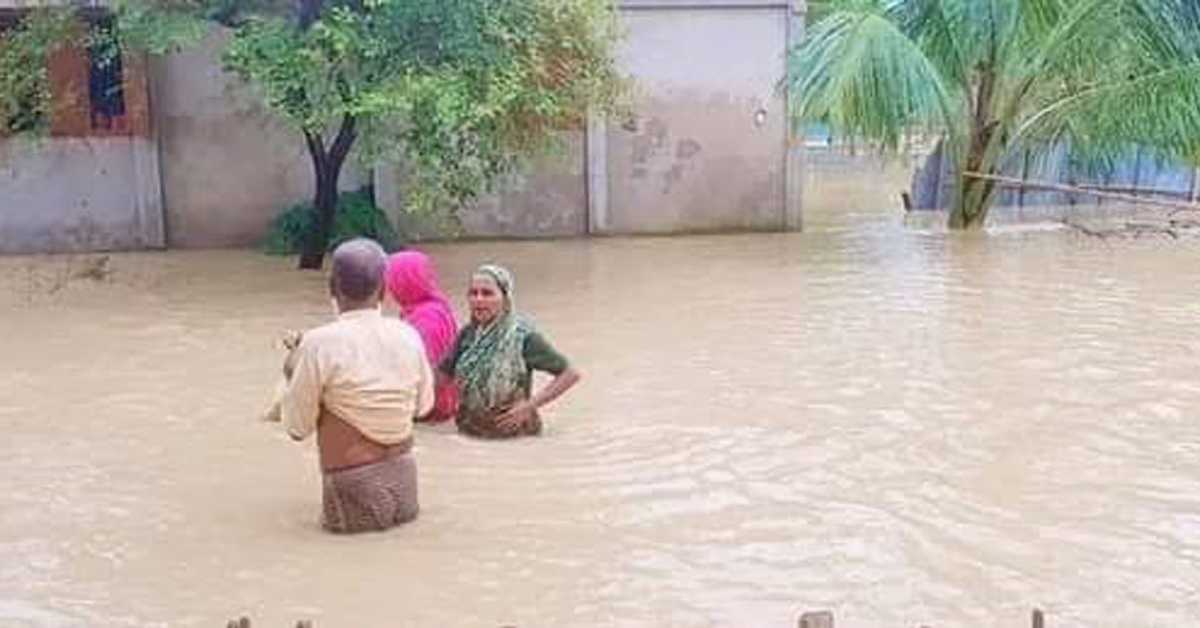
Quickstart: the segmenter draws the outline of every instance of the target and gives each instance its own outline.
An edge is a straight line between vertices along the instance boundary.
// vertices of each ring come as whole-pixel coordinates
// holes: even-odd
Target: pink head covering
[[[424,342],[428,358],[433,365],[439,364],[452,346],[458,331],[451,306],[438,285],[432,260],[426,255],[418,251],[408,250],[389,256],[385,279],[388,291],[400,306],[405,320],[417,330]]]

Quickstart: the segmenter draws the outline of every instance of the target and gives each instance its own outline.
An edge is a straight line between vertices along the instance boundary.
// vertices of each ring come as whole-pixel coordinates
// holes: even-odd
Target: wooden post
[[[1044,620],[1044,615],[1043,611],[1035,608],[1032,612],[1032,628],[1044,628],[1045,621]]]
[[[587,232],[590,236],[608,233],[610,227],[609,220],[609,190],[608,151],[608,122],[604,116],[589,111],[585,135],[587,213],[588,217]]]
[[[1135,152],[1134,172],[1131,190],[1132,195],[1135,199],[1138,195],[1138,189],[1140,185],[1140,174],[1142,162],[1142,150],[1139,145]]]
[[[794,94],[785,93],[786,105],[783,113],[785,118],[784,143],[785,152],[784,161],[784,196],[782,222],[783,228],[788,231],[803,231],[804,189],[803,181],[807,170],[807,150],[803,131],[794,124],[791,116],[795,102]],[[803,42],[807,19],[807,2],[803,0],[793,0],[788,3],[786,22],[786,38],[785,51],[789,51]]]
[[[1030,155],[1030,151],[1026,150],[1024,153],[1021,178],[1022,182],[1026,181],[1029,177]],[[1025,208],[1025,201],[1026,187],[1023,183],[1018,188],[1018,196],[1016,206],[1019,210]]]
[[[807,612],[801,615],[799,619],[798,628],[834,628],[834,618],[831,611],[818,611],[814,612]]]

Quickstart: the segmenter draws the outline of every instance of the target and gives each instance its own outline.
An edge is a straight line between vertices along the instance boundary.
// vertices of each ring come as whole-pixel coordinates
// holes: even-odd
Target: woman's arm
[[[548,404],[556,399],[580,381],[581,375],[578,371],[571,367],[569,367],[558,375],[548,384],[535,394],[529,401],[535,410],[540,408]]]
[[[579,382],[582,376],[578,371],[571,367],[567,367],[550,382],[529,399],[518,403],[497,418],[497,424],[501,429],[514,430],[532,420],[537,410],[556,399]]]

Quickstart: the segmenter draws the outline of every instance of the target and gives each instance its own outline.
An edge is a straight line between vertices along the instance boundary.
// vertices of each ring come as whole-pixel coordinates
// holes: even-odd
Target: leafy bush
[[[377,241],[389,252],[403,247],[402,240],[384,212],[375,206],[368,191],[358,191],[339,194],[338,207],[329,247],[331,249],[344,240],[356,237],[368,237]],[[304,236],[316,227],[317,213],[311,203],[301,203],[288,208],[275,218],[262,244],[263,251],[271,255],[291,255],[301,252]]]

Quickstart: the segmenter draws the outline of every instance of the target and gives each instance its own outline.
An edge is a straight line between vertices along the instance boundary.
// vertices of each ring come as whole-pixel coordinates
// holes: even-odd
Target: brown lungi
[[[378,461],[360,466],[325,472],[323,486],[323,525],[327,530],[337,533],[352,533],[384,530],[415,519],[418,513],[417,470],[410,448],[394,448]]]

